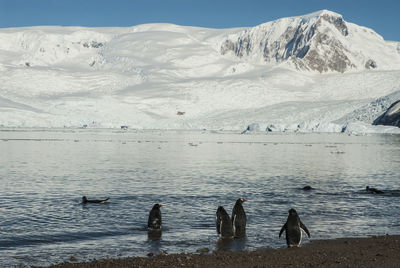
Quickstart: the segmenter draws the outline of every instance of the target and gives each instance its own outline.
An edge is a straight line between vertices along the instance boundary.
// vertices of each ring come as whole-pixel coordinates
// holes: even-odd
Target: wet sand
[[[363,238],[346,238],[331,240],[318,240],[305,244],[300,248],[264,249],[250,252],[246,251],[241,252],[221,251],[205,254],[164,254],[151,257],[139,257],[115,259],[104,259],[86,263],[64,263],[52,266],[50,267],[85,267],[89,268],[100,267],[104,268],[119,267],[233,267],[382,267],[400,267],[400,236],[387,236]]]

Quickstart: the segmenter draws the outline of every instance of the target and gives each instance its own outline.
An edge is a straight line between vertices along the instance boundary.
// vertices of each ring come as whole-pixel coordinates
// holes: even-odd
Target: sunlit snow
[[[0,125],[4,127],[76,127],[119,128],[126,125],[131,129],[202,129],[245,130],[249,125],[249,130],[340,132],[346,130],[356,132],[398,132],[399,128],[370,126],[374,119],[385,111],[400,96],[400,62],[399,43],[386,41],[371,29],[345,22],[349,34],[345,37],[338,27],[325,20],[318,22],[321,16],[331,16],[335,19],[342,17],[338,14],[328,11],[321,11],[306,16],[281,19],[252,28],[212,29],[163,24],[149,24],[123,28],[38,27],[0,29]],[[325,43],[316,45],[315,40],[301,39],[305,48],[310,41],[310,48],[322,55],[345,55],[351,63],[343,73],[327,69],[321,73],[304,64],[303,59],[290,57],[277,61],[266,58],[254,44],[272,42],[282,47],[275,53],[289,53],[285,49],[285,38],[289,27],[310,30],[318,23],[322,25],[317,31],[336,44],[340,43],[342,51],[338,54],[336,46],[327,47]],[[253,47],[240,57],[227,50],[222,53],[221,49],[227,40],[236,41],[249,33]],[[382,105],[370,106],[376,99],[388,96]],[[369,64],[368,60],[373,60],[374,65]]]

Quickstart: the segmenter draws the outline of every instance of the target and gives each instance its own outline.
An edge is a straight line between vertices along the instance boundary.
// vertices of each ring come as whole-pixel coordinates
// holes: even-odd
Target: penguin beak
[[[247,202],[249,200],[243,199],[243,202]]]
[[[159,206],[162,207],[165,205],[160,203],[159,202]]]

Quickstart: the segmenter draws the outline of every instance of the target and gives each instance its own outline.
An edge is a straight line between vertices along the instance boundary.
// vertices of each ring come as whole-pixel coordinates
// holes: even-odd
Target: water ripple
[[[43,265],[65,261],[74,256],[83,261],[101,257],[144,256],[149,252],[194,252],[204,248],[215,250],[249,250],[266,247],[283,247],[286,241],[278,238],[279,231],[286,219],[288,209],[295,208],[315,239],[398,233],[400,191],[398,176],[400,169],[398,163],[400,148],[397,138],[383,135],[352,137],[340,135],[244,135],[198,132],[179,133],[173,132],[123,132],[78,130],[74,131],[16,131],[0,132],[0,148],[0,266]],[[230,213],[238,197],[249,199],[244,205],[248,217],[247,236],[242,240],[235,240],[228,243],[219,240],[215,228],[215,211],[220,204]],[[163,230],[158,237],[149,236],[146,225],[148,214],[153,204],[162,202]],[[110,197],[108,204],[80,204],[83,194],[94,199]],[[383,190],[384,194],[375,195],[364,191],[366,184]],[[301,190],[306,184],[314,187],[311,191]]]

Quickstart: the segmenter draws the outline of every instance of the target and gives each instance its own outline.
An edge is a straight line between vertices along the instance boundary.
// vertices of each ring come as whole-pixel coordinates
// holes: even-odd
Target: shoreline
[[[400,235],[386,235],[382,236],[375,236],[363,238],[343,238],[328,240],[315,240],[305,244],[299,248],[281,248],[277,249],[267,248],[254,251],[217,251],[207,254],[190,253],[172,254],[162,254],[152,257],[132,257],[112,259],[102,259],[83,263],[69,262],[48,266],[54,268],[67,268],[71,267],[92,268],[103,267],[101,268],[122,267],[375,267],[379,266],[386,267],[400,267]]]

